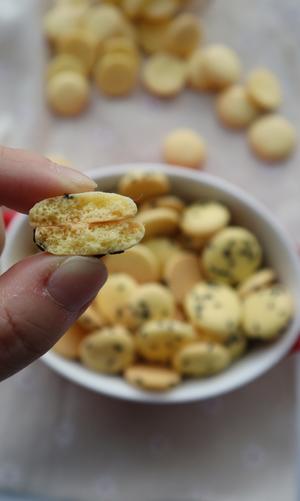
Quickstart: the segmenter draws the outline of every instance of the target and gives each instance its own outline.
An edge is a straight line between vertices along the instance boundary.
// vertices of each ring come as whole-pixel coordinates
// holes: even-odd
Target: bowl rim
[[[218,385],[216,384],[213,390],[203,391],[198,396],[196,391],[191,394],[176,394],[176,388],[164,394],[143,391],[129,387],[130,391],[123,395],[120,390],[105,384],[99,384],[98,374],[91,373],[90,377],[86,372],[82,378],[81,369],[75,362],[66,360],[53,352],[49,351],[41,359],[45,364],[67,379],[98,393],[128,401],[157,404],[171,404],[198,401],[215,397],[235,390],[247,384],[261,376],[269,370],[288,354],[297,338],[300,325],[300,310],[295,313],[291,328],[293,334],[290,338],[284,337],[277,347],[276,353],[257,367],[255,373],[245,374],[237,380]],[[296,275],[296,281],[300,290],[300,261],[297,255],[296,248],[287,232],[272,214],[270,210],[254,197],[229,181],[203,171],[195,171],[183,167],[171,166],[159,163],[136,162],[117,165],[110,165],[96,168],[84,172],[90,177],[97,180],[118,177],[129,170],[140,169],[147,169],[160,170],[175,178],[191,180],[208,187],[215,187],[230,196],[241,201],[253,214],[258,214],[261,219],[274,230],[276,236],[284,247]],[[9,260],[8,249],[9,245],[17,236],[19,229],[27,218],[23,213],[12,221],[7,233],[7,242],[1,260],[6,270],[5,262]],[[100,375],[102,379],[111,378],[111,376]]]

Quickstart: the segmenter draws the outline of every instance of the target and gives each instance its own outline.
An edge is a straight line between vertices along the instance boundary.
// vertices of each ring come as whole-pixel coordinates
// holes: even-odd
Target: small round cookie
[[[171,291],[176,301],[179,303],[183,302],[187,294],[197,283],[201,281],[201,276],[198,257],[194,254],[185,252],[179,252],[169,258],[164,271],[164,279]]]
[[[139,55],[136,43],[131,39],[125,36],[115,36],[117,37],[110,38],[104,41],[101,48],[101,54],[99,54],[99,57],[102,57],[108,54],[116,53],[119,54],[124,54],[133,58],[134,58],[137,63],[139,63]]]
[[[154,23],[144,21],[139,23],[138,30],[138,38],[140,46],[146,54],[153,54],[157,52],[164,50],[166,34],[170,22]]]
[[[96,84],[99,90],[105,94],[111,96],[124,96],[129,94],[136,87],[138,75],[138,66],[136,58],[126,53],[111,53],[101,57],[94,69],[94,75]]]
[[[65,54],[69,54],[75,56],[81,63],[84,67],[87,73],[89,73],[94,63],[96,55],[96,41],[92,34],[90,34],[86,29],[80,28],[76,28],[78,29],[69,30],[60,36],[57,41],[56,46],[58,53]]]
[[[180,225],[182,232],[186,235],[193,237],[197,239],[206,240],[222,229],[227,226],[230,220],[230,212],[224,205],[218,202],[199,203],[190,204],[183,212]]]
[[[241,65],[237,54],[231,48],[221,45],[212,45],[203,49],[203,70],[207,84],[210,90],[220,90],[235,83],[239,80],[241,73]]]
[[[173,365],[176,371],[185,376],[190,377],[207,377],[218,373],[224,370],[230,365],[231,359],[228,351],[223,345],[200,341],[185,346],[176,353],[173,360]]]
[[[145,230],[145,238],[150,238],[158,236],[167,235],[171,235],[177,232],[179,225],[180,218],[178,212],[174,210],[165,208],[156,208],[141,212],[140,212],[136,218],[137,221],[144,226]]]
[[[229,337],[229,338],[224,341],[224,346],[228,351],[232,362],[242,357],[246,351],[247,347],[247,339],[244,335],[240,334],[236,334]]]
[[[104,323],[103,319],[93,305],[90,305],[85,311],[78,319],[77,322],[78,325],[83,328],[85,332],[90,332],[94,331],[103,327]]]
[[[197,91],[204,91],[209,90],[209,85],[207,80],[203,62],[204,62],[204,52],[202,49],[198,49],[193,52],[190,58],[187,65],[187,82],[191,88]]]
[[[160,22],[168,20],[178,11],[180,4],[180,0],[148,0],[144,2],[142,9],[142,17],[149,21],[156,22]]]
[[[101,44],[107,39],[117,35],[121,34],[124,26],[125,19],[122,12],[115,5],[103,5],[95,6],[89,9],[87,17],[85,24],[86,29],[90,32],[90,34],[96,38],[97,42],[98,48],[101,48]]]
[[[86,71],[85,67],[80,60],[76,57],[70,54],[58,54],[51,59],[47,66],[46,75],[48,80],[49,80],[56,75],[61,72],[66,71],[73,71],[83,75],[85,75]]]
[[[185,204],[182,199],[174,195],[167,195],[165,196],[155,197],[145,201],[139,207],[139,211],[147,210],[155,208],[166,208],[174,210],[178,212],[179,213],[181,213],[185,207]]]
[[[95,299],[95,307],[102,317],[112,323],[122,324],[122,318],[123,312],[131,297],[138,287],[137,282],[129,275],[125,273],[114,273],[109,276],[105,284]]]
[[[180,251],[180,247],[176,241],[166,238],[163,237],[151,239],[146,241],[145,244],[154,254],[159,264],[159,269],[161,277],[164,273],[165,267],[168,261],[176,254]]]
[[[79,346],[82,340],[86,337],[86,333],[82,327],[76,323],[70,327],[67,331],[52,348],[54,352],[63,357],[69,359],[77,359],[79,355]]]
[[[138,202],[141,202],[152,197],[167,194],[170,190],[170,182],[167,176],[163,172],[153,171],[147,171],[140,169],[138,170],[130,171],[121,178],[118,185],[118,192],[123,195],[127,196]]]
[[[184,305],[186,314],[191,322],[199,329],[204,332],[216,334],[220,340],[228,338],[230,335],[235,334],[238,330],[241,318],[241,303],[235,290],[227,285],[215,285],[202,282],[198,284],[187,294]]]
[[[192,168],[201,168],[206,158],[206,145],[204,139],[197,133],[191,129],[185,128],[177,129],[168,134],[164,140],[163,149],[163,157],[165,162],[176,165],[184,166]]]
[[[248,139],[250,146],[255,154],[260,158],[267,161],[280,161],[286,159],[294,151],[296,144],[296,133],[294,128],[289,121],[279,115],[273,114],[275,115],[268,115],[255,121],[250,128],[248,135]]]
[[[279,81],[274,74],[265,68],[257,68],[250,73],[246,82],[246,90],[250,99],[260,108],[265,111],[273,111],[277,109],[280,105],[282,100],[282,95]]]
[[[168,368],[152,366],[148,365],[133,365],[126,370],[124,374],[127,382],[135,386],[144,390],[153,391],[165,391],[170,389],[178,385],[181,379],[179,374],[173,370]]]
[[[68,71],[65,70],[55,75],[47,82],[46,95],[48,103],[53,112],[62,116],[74,116],[80,114],[87,107],[90,96],[90,87],[86,78],[78,72],[68,70]]]
[[[196,333],[192,326],[189,323],[171,319],[165,320],[156,320],[145,323],[137,333],[136,336],[136,347],[139,354],[148,361],[159,362],[169,362],[176,351],[186,344],[194,341],[197,337]]]
[[[57,5],[55,6],[47,12],[43,19],[43,27],[45,35],[49,42],[55,44],[59,37],[69,30],[80,27],[85,22],[85,18],[87,10],[87,6],[85,4],[81,4],[76,6],[66,4],[68,5]]]
[[[189,13],[182,13],[173,19],[170,23],[165,35],[165,47],[167,51],[172,53],[177,56],[182,57],[187,57],[196,49],[200,42],[202,37],[202,31],[200,25],[199,19],[196,15]]]
[[[243,299],[249,295],[262,289],[268,288],[270,286],[275,282],[276,282],[277,278],[275,271],[269,268],[265,268],[252,275],[247,279],[240,284],[237,290],[240,297]]]
[[[145,0],[122,0],[122,8],[126,15],[131,19],[135,19],[139,17],[141,15]]]
[[[207,278],[214,282],[231,284],[235,285],[240,283],[253,274],[260,266],[262,259],[262,249],[255,235],[246,229],[241,227],[235,227],[231,226],[222,230],[215,235],[205,248],[202,257],[202,267]]]
[[[173,318],[175,311],[175,302],[173,297],[167,287],[157,283],[149,283],[140,286],[133,294],[124,313],[123,318],[124,324],[133,329],[140,327],[144,322],[152,320],[159,320],[169,318]]]
[[[124,327],[118,326],[104,328],[89,335],[84,338],[80,345],[80,358],[82,363],[87,367],[97,372],[111,374],[116,374],[123,371],[134,362],[135,355],[134,348],[134,342],[128,331]]]
[[[207,243],[207,238],[200,237],[188,235],[184,233],[183,233],[179,235],[178,241],[182,248],[187,250],[199,253],[198,252],[202,251],[204,247]]]
[[[153,282],[159,279],[159,267],[158,260],[153,252],[148,247],[143,244],[139,244],[122,254],[105,256],[104,261],[109,273],[126,273],[140,283]],[[105,290],[106,285],[104,287]]]
[[[151,93],[162,98],[167,98],[174,97],[182,91],[186,82],[186,66],[183,61],[170,54],[158,53],[150,57],[144,65],[142,76],[142,81],[146,89]]]
[[[231,86],[220,93],[216,100],[216,110],[220,119],[224,125],[236,129],[240,129],[249,126],[259,114],[259,109],[250,99],[245,88],[241,85],[236,84],[236,85]]]
[[[274,286],[251,294],[245,298],[242,310],[242,327],[247,337],[250,338],[269,340],[274,338],[281,334],[291,319],[293,314],[293,301],[290,293],[281,286]]]

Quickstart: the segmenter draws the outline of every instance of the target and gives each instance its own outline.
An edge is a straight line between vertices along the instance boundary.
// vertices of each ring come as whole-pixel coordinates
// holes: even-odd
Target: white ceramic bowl
[[[175,403],[205,399],[233,390],[253,380],[267,371],[288,353],[296,340],[300,323],[300,275],[298,259],[293,245],[284,231],[265,208],[247,194],[229,183],[208,174],[181,168],[175,168],[157,164],[138,165],[142,168],[163,169],[168,175],[172,184],[172,191],[190,201],[202,199],[216,199],[226,204],[230,209],[237,224],[243,225],[254,232],[263,246],[268,263],[275,268],[282,282],[286,285],[293,295],[297,314],[284,335],[274,342],[248,354],[223,373],[204,380],[184,381],[180,386],[164,394],[148,393],[140,391],[130,386],[119,377],[106,376],[94,373],[77,363],[66,360],[49,351],[43,358],[44,362],[57,372],[72,381],[103,394],[129,400],[152,403]],[[12,223],[8,232],[6,246],[1,265],[6,269],[25,256],[34,252],[32,240],[32,231],[28,224],[26,216],[20,215]],[[120,175],[133,168],[132,164],[128,165],[99,168],[89,172],[90,176],[98,182],[100,190],[114,191]]]

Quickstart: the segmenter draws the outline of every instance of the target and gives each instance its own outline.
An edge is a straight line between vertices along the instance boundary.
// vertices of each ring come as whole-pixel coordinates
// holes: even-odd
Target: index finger
[[[32,152],[0,146],[0,205],[5,205],[20,212],[28,212],[31,207],[37,202],[48,197],[70,193],[75,193],[94,190],[97,184],[88,177],[75,169],[61,166],[38,154]]]

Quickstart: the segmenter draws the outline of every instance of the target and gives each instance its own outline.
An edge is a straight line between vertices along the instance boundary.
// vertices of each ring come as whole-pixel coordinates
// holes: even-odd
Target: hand
[[[24,367],[49,350],[90,303],[106,280],[106,269],[99,259],[86,257],[61,257],[42,253],[27,258],[14,266],[0,277],[0,380],[6,378]],[[89,191],[95,190],[96,185],[91,179],[75,170],[60,166],[36,154],[23,151],[0,147],[0,203],[25,214],[38,201],[48,197],[70,193]],[[2,251],[5,239],[3,221],[0,213],[0,252]]]

